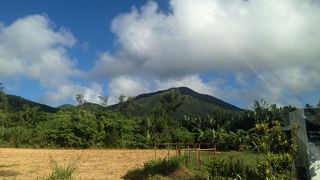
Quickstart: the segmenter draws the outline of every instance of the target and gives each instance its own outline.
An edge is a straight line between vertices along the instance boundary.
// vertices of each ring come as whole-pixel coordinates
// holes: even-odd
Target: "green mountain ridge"
[[[39,111],[50,112],[57,112],[58,110],[59,109],[43,104],[39,103],[29,100],[26,99],[19,96],[12,95],[8,94],[6,94],[6,96],[8,104],[8,111],[13,112],[17,112],[23,110],[25,104],[26,105],[30,107],[38,107],[39,109]]]
[[[138,95],[135,99],[136,101],[153,96],[158,94],[162,94],[167,92],[171,90],[177,90],[181,95],[186,96],[190,96],[204,102],[211,104],[216,104],[214,105],[221,107],[219,108],[224,108],[229,110],[233,110],[237,111],[238,110],[242,110],[240,108],[228,103],[221,100],[217,98],[206,94],[202,94],[195,91],[187,87],[180,87],[176,88],[171,88],[166,90],[156,91],[158,92],[149,93]]]
[[[223,110],[236,113],[245,111],[240,108],[209,95],[196,92],[189,88],[185,87],[180,87],[178,88],[172,88],[155,92],[142,94],[135,97],[133,105],[134,106],[133,115],[136,116],[142,116],[151,114],[154,109],[160,105],[160,101],[162,96],[170,91],[174,90],[178,91],[182,98],[181,106],[178,107],[175,113],[175,117],[179,119],[185,116],[200,116],[209,115],[215,113],[220,110]],[[109,107],[111,109],[118,109],[119,105],[120,104],[116,104]]]
[[[134,108],[133,113],[134,116],[147,116],[151,114],[154,109],[160,105],[160,101],[163,95],[173,90],[177,90],[182,98],[182,102],[180,107],[178,107],[175,113],[175,116],[180,118],[185,115],[190,116],[196,116],[209,115],[216,112],[218,110],[224,110],[232,112],[241,112],[245,110],[223,101],[219,99],[209,95],[196,92],[189,88],[185,87],[179,87],[177,88],[172,88],[155,92],[147,93],[138,95],[133,99],[134,103],[133,104]],[[98,104],[88,102],[77,106],[69,104],[65,104],[57,107],[53,107],[43,104],[28,100],[18,96],[10,95],[6,95],[8,102],[8,110],[14,112],[18,111],[23,110],[24,103],[30,107],[38,107],[40,111],[49,112],[56,112],[60,110],[67,110],[71,109],[78,108],[84,109],[90,111],[104,111],[108,109],[111,110],[118,110],[119,104],[112,105],[107,108],[102,106]]]

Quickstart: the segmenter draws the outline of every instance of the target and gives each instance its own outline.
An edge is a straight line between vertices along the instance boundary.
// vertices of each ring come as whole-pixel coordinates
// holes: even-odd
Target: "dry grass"
[[[44,177],[49,175],[51,170],[50,166],[53,160],[60,164],[65,165],[76,158],[80,158],[78,170],[76,173],[76,179],[83,179],[87,180],[92,179],[121,179],[127,172],[129,170],[142,167],[145,162],[154,159],[154,150],[59,150],[37,149],[22,149],[0,148],[0,172],[11,172],[0,174],[0,178],[11,176],[16,176],[16,179],[35,179]],[[157,157],[165,157],[167,151],[161,151],[157,150]]]

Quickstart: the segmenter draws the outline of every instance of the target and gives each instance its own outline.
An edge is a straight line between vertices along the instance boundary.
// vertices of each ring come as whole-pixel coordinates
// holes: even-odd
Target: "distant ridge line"
[[[240,108],[224,101],[217,98],[213,96],[206,94],[199,93],[195,91],[190,88],[186,87],[174,87],[166,90],[162,90],[154,92],[141,94],[135,97],[135,100],[139,100],[145,98],[151,97],[155,95],[164,93],[174,89],[179,91],[181,94],[182,95],[189,95],[202,101],[213,104],[217,104],[217,103],[222,107],[229,109],[236,110],[244,110]]]

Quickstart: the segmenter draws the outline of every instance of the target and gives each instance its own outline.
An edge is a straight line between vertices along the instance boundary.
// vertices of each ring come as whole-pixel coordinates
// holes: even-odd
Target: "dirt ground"
[[[38,149],[24,149],[0,148],[0,180],[4,177],[17,177],[14,179],[40,179],[49,175],[51,171],[50,166],[54,160],[59,164],[65,165],[75,159],[79,158],[79,167],[76,175],[76,179],[83,179],[87,180],[94,179],[109,179],[111,180],[120,179],[130,170],[143,166],[144,162],[151,160],[155,158],[155,154],[153,150],[60,150]],[[164,157],[167,155],[167,151],[163,151],[157,150],[157,157]]]

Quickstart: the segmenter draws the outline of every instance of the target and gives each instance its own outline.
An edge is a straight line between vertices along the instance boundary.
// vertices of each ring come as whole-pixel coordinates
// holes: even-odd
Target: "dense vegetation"
[[[165,91],[160,94],[156,93],[154,97],[149,94],[140,96],[137,100],[151,101],[150,97],[158,99],[158,102],[151,106],[149,103],[148,108],[153,107],[150,112],[143,115],[135,115],[136,103],[135,98],[129,98],[126,100],[121,96],[120,102],[116,107],[108,108],[94,104],[82,102],[77,106],[73,106],[67,105],[59,108],[56,112],[45,106],[34,106],[27,101],[18,100],[18,105],[7,95],[3,91],[3,86],[1,86],[0,101],[0,141],[2,145],[15,146],[49,147],[66,148],[112,147],[123,148],[147,148],[151,146],[156,142],[176,142],[180,143],[201,142],[205,143],[215,141],[219,150],[238,150],[254,146],[250,141],[255,134],[253,129],[256,123],[270,123],[278,119],[282,125],[288,124],[288,112],[294,110],[294,107],[290,107],[277,108],[276,105],[268,105],[265,101],[255,102],[253,110],[243,111],[236,108],[232,110],[220,108],[214,108],[210,109],[211,114],[193,115],[181,115],[181,118],[177,119],[177,110],[186,105],[186,95],[182,95],[180,91],[176,89]],[[21,102],[25,102],[21,108],[15,109],[11,106],[21,106]],[[223,106],[234,107],[225,103]],[[188,98],[192,99],[190,95]]]
[[[102,105],[94,104],[85,102],[82,95],[76,95],[79,106],[65,105],[55,108],[25,100],[19,97],[7,95],[3,92],[4,87],[0,83],[0,146],[25,146],[39,148],[47,147],[55,148],[151,148],[156,143],[165,143],[169,142],[182,143],[214,143],[219,151],[228,151],[233,150],[241,152],[258,154],[260,158],[254,163],[247,164],[239,160],[227,159],[218,156],[214,158],[210,157],[201,167],[197,166],[197,171],[193,172],[194,167],[184,164],[183,158],[167,160],[160,160],[146,163],[143,172],[137,175],[144,177],[153,176],[170,176],[183,167],[183,178],[196,179],[206,178],[208,176],[215,178],[252,179],[284,179],[294,176],[293,170],[294,164],[293,158],[297,150],[294,133],[297,127],[291,125],[291,133],[284,131],[282,127],[290,124],[288,114],[297,108],[291,106],[279,107],[275,105],[269,105],[265,100],[255,101],[252,110],[243,110],[212,97],[195,93],[186,88],[181,88],[141,95],[135,98],[131,96],[125,100],[125,96],[119,96],[119,103],[107,108],[107,97],[101,97]],[[61,170],[53,173],[52,177],[63,175],[71,176],[74,170],[65,172]],[[55,169],[60,169],[57,165]]]
[[[221,152],[215,155],[207,152],[191,152],[177,155],[177,156],[169,158],[155,160],[145,163],[143,169],[137,169],[130,171],[126,174],[125,179],[165,179],[166,176],[170,179],[253,179],[260,180],[269,179],[293,179],[298,176],[295,172],[294,164],[294,160],[293,160],[297,150],[295,135],[297,126],[292,129],[292,136],[291,138],[282,130],[279,122],[275,121],[270,127],[265,123],[257,124],[254,130],[257,137],[249,139],[255,146],[250,151],[242,152],[237,151]],[[199,161],[199,157],[198,153],[201,153],[201,161]]]

